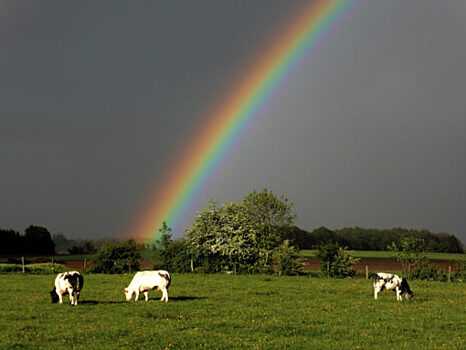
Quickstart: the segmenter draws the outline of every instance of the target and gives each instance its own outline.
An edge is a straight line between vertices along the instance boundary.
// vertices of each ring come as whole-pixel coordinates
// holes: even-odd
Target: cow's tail
[[[83,279],[82,275],[78,274],[80,275],[77,275],[76,290],[78,292],[80,292],[82,288],[84,283],[84,279]]]
[[[373,285],[375,286],[379,279],[380,279],[377,273],[373,273],[372,276],[373,281]]]
[[[167,282],[166,290],[167,289],[168,289],[171,283],[171,278],[168,272],[165,274],[159,272],[159,275],[164,278]]]

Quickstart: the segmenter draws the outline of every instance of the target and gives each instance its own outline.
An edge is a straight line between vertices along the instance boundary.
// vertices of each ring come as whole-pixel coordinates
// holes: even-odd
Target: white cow
[[[50,293],[52,299],[52,303],[57,303],[58,301],[61,305],[63,301],[63,295],[69,294],[71,305],[77,306],[80,292],[83,286],[83,277],[78,271],[74,271],[59,273],[56,277],[53,290]],[[76,296],[73,295],[76,294]]]
[[[373,283],[374,291],[374,299],[377,300],[377,294],[385,289],[390,290],[395,290],[396,292],[397,300],[401,301],[402,299],[401,294],[404,293],[407,300],[408,300],[414,297],[414,295],[409,286],[406,279],[400,276],[393,274],[379,272],[374,275]]]
[[[171,278],[168,272],[163,270],[158,270],[156,271],[140,271],[136,273],[128,287],[124,290],[127,301],[131,300],[134,292],[135,294],[135,300],[138,300],[139,294],[141,292],[143,292],[145,296],[145,301],[148,301],[148,291],[150,290],[157,289],[162,292],[162,296],[161,301],[168,302],[168,289],[171,282]]]

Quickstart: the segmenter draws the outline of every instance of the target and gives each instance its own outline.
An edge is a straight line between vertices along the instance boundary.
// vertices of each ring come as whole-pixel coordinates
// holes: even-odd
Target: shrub
[[[92,258],[94,265],[91,271],[97,273],[109,273],[111,274],[133,272],[140,269],[139,261],[141,258],[141,251],[142,247],[132,240],[115,244],[108,243],[104,245]]]
[[[188,272],[191,270],[190,263],[191,258],[188,252],[185,239],[178,240],[172,241],[166,243],[162,246],[155,248],[154,257],[154,270],[162,269],[166,270],[170,272],[181,272],[179,273]]]
[[[452,280],[455,281],[459,281],[461,282],[465,280],[466,274],[466,262],[464,261],[459,262],[458,260],[458,267],[457,271],[452,274]]]
[[[398,245],[395,241],[389,246],[386,247],[389,252],[389,254],[402,264],[403,272],[407,275],[409,280],[411,277],[411,267],[416,266],[420,268],[425,265],[422,261],[427,259],[427,250],[426,245],[424,239],[412,237],[402,238]]]
[[[330,277],[338,277],[336,278],[350,277],[354,276],[355,272],[351,266],[360,260],[349,255],[345,248],[341,247],[336,243],[329,242],[329,243],[319,245],[317,251],[317,256],[321,261],[321,271]]]
[[[440,269],[430,264],[426,257],[418,260],[411,265],[410,274],[412,279],[430,280],[439,281],[448,281],[448,274]]]
[[[425,240],[421,238],[409,237],[400,240],[399,245],[394,242],[389,246],[387,248],[392,256],[402,263],[403,271],[408,277],[408,279],[419,279],[423,280],[448,281],[448,274],[435,266],[431,265],[427,257],[427,246]]]
[[[285,240],[282,244],[273,250],[272,257],[273,262],[277,267],[279,275],[295,275],[300,273],[300,265],[297,261],[299,254],[298,249],[293,246],[290,246],[289,241]]]
[[[54,274],[62,272],[67,271],[67,268],[63,265],[55,263],[56,264],[48,263],[40,263],[38,264],[31,264],[25,266],[25,273],[32,274],[43,275],[50,274]],[[22,273],[22,264],[0,264],[0,273]]]

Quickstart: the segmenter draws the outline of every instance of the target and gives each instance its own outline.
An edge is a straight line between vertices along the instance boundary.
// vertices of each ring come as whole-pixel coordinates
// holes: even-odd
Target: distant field
[[[416,296],[411,302],[397,302],[393,292],[383,292],[377,301],[373,300],[372,282],[364,279],[343,279],[339,280],[305,277],[281,277],[261,275],[237,276],[223,275],[173,274],[168,303],[159,302],[160,292],[150,292],[150,302],[125,302],[123,291],[133,275],[86,275],[80,303],[77,307],[51,304],[48,293],[52,287],[54,275],[0,274],[0,349],[115,349],[119,348],[138,349],[193,349],[197,348],[218,349],[338,349],[360,348],[443,349],[465,349],[465,320],[466,290],[463,283],[448,283],[417,281],[409,282]]]
[[[348,251],[352,256],[367,259],[394,259],[390,257],[387,251],[358,251],[350,250]],[[427,253],[428,258],[433,261],[466,261],[466,254],[439,253]],[[312,258],[316,258],[316,250],[301,250],[301,257]]]

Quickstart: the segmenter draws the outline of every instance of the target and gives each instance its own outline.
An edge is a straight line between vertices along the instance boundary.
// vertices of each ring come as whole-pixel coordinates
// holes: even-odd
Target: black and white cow
[[[148,291],[150,290],[157,289],[162,292],[162,296],[161,301],[168,302],[168,289],[170,285],[171,281],[170,275],[167,271],[163,270],[158,270],[156,271],[140,271],[136,273],[128,287],[124,289],[125,294],[127,301],[131,300],[134,293],[135,295],[135,300],[139,300],[138,299],[140,292],[143,292],[145,296],[145,301],[148,301]]]
[[[81,290],[83,286],[83,277],[78,271],[74,271],[59,273],[56,277],[53,290],[50,293],[52,299],[52,303],[58,303],[62,304],[63,300],[63,295],[69,294],[71,305],[74,306],[78,304],[79,295]]]
[[[373,283],[374,291],[374,299],[377,300],[377,294],[385,289],[390,290],[396,291],[397,300],[401,301],[402,299],[401,294],[404,293],[406,299],[408,300],[414,297],[414,295],[409,286],[406,279],[402,277],[395,274],[392,274],[380,272],[374,275]]]

